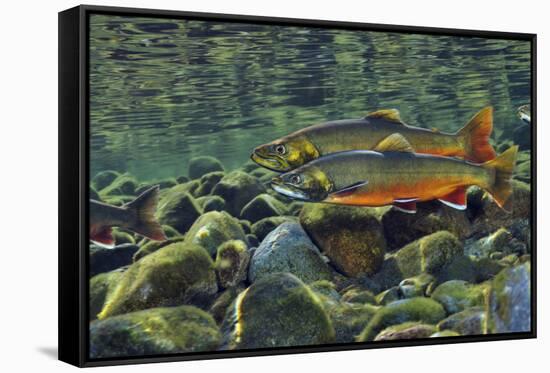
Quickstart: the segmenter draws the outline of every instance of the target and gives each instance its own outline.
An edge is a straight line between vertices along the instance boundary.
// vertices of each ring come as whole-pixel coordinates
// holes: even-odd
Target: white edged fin
[[[416,210],[411,210],[402,208],[396,205],[393,205],[392,207],[397,210],[404,213],[411,214],[415,214],[416,212]]]
[[[441,199],[439,199],[440,202],[452,208],[459,210],[466,210],[467,206],[466,205],[462,205],[451,202]]]
[[[397,199],[393,201],[399,203],[404,203],[418,201],[418,198],[411,198],[407,199]]]

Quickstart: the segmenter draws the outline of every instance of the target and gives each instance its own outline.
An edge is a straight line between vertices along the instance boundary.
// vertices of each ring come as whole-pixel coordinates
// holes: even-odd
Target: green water
[[[186,174],[188,160],[195,155],[212,155],[220,159],[229,170],[246,162],[253,147],[309,125],[328,120],[360,117],[370,111],[383,108],[397,108],[406,123],[449,131],[456,131],[477,111],[488,104],[495,107],[495,138],[499,138],[503,131],[518,126],[517,107],[530,102],[530,42],[462,37],[453,37],[244,24],[93,15],[90,20],[90,72],[91,174],[108,169],[130,172],[142,181]]]

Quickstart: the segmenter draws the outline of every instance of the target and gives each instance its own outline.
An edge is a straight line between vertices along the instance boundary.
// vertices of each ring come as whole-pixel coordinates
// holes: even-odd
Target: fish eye
[[[301,182],[301,178],[300,175],[294,174],[289,177],[289,179],[290,183],[295,184],[299,184]]]
[[[284,155],[286,152],[286,147],[282,144],[277,144],[274,149],[276,153],[280,155]]]

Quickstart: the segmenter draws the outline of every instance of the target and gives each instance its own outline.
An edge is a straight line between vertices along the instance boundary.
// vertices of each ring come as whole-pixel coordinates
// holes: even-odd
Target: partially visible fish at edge
[[[531,114],[530,105],[523,105],[518,108],[518,117],[525,123],[530,125],[531,123]]]

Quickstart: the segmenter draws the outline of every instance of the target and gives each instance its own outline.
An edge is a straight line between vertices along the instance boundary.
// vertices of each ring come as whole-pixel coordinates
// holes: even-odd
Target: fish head
[[[314,202],[319,202],[327,198],[333,188],[333,184],[329,177],[321,170],[316,167],[301,167],[297,169],[283,174],[273,178],[271,182],[271,187],[277,192],[288,197],[305,201]]]
[[[301,135],[299,136],[287,136],[269,143],[261,145],[255,148],[251,156],[252,160],[262,166],[269,169],[280,172],[287,172],[305,164],[310,161],[319,157],[320,155],[316,147],[306,136]]]

